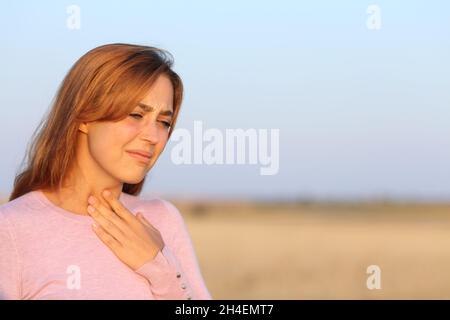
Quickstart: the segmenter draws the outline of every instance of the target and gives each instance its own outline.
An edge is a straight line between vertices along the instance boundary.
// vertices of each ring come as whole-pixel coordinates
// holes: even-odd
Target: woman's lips
[[[128,154],[133,157],[141,161],[142,162],[149,163],[151,158],[149,157],[144,156],[140,154],[133,152],[127,151]]]

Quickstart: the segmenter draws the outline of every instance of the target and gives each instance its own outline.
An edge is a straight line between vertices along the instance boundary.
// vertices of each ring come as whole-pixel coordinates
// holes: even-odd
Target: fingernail
[[[95,211],[93,207],[89,205],[87,209],[90,214],[91,212],[91,214]]]
[[[95,198],[93,196],[89,196],[88,201],[88,203],[93,204],[95,204]]]
[[[109,195],[111,194],[109,190],[106,190],[102,193],[107,197],[111,196]]]

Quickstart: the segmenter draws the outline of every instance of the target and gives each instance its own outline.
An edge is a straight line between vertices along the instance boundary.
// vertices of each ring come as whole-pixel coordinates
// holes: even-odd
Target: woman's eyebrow
[[[138,106],[146,112],[152,112],[156,109],[155,108],[149,105],[145,104],[141,102],[137,104],[139,105]],[[164,110],[159,114],[163,115],[172,116],[173,114],[174,113],[170,110],[166,109],[167,110]]]

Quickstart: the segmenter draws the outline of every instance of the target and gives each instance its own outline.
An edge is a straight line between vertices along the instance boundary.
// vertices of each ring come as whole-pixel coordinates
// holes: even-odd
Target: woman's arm
[[[151,224],[149,217],[145,217],[145,212],[140,211],[135,215],[111,194],[104,193],[104,197],[108,204],[109,208],[102,204],[93,196],[88,200],[90,204],[88,211],[95,221],[93,229],[97,235],[114,253],[122,261],[135,271],[147,278],[150,283],[153,294],[156,299],[212,299],[203,281],[192,243],[182,216],[175,206],[166,201],[162,200],[160,204],[162,210],[161,214],[168,228],[164,232],[168,238],[166,243],[162,237],[160,231]],[[154,210],[153,206],[148,208]]]
[[[168,201],[162,200],[164,206],[167,210],[168,218],[171,225],[173,235],[171,239],[152,261],[145,264],[136,271],[148,279],[151,285],[152,291],[156,299],[184,299],[207,300],[212,299],[203,279],[191,238],[183,218],[177,208]]]
[[[20,285],[19,262],[19,257],[17,248],[11,227],[9,222],[0,209],[0,300],[16,300],[20,299]]]

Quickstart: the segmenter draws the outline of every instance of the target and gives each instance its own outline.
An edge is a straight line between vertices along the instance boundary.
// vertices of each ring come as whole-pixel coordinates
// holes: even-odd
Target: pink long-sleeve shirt
[[[167,299],[175,300],[196,299],[208,300],[212,298],[204,282],[199,265],[187,227],[178,209],[168,201],[159,198],[146,200],[124,193],[119,198],[123,205],[134,214],[140,211],[153,226],[159,230],[165,244],[164,248],[150,261],[146,263],[137,270],[133,270],[121,261],[95,234],[91,226],[94,221],[91,217],[75,214],[53,204],[42,192],[39,190],[30,192],[0,206],[0,299],[148,299],[152,300]]]

